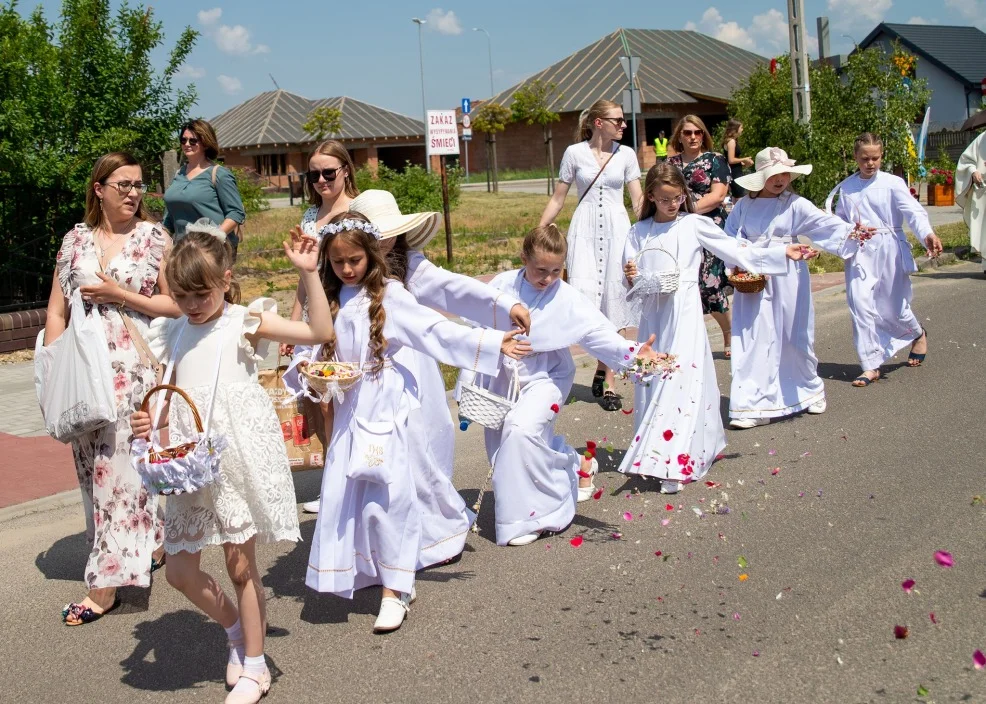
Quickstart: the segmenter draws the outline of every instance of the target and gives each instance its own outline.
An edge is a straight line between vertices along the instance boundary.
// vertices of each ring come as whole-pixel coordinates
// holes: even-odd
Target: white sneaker
[[[536,541],[540,536],[540,532],[534,532],[528,534],[522,535],[508,541],[508,546],[522,546],[530,544]]]
[[[321,497],[320,496],[315,500],[303,503],[302,508],[303,512],[312,514],[316,514],[319,512],[320,504]]]
[[[806,412],[809,414],[821,414],[825,412],[827,408],[827,403],[824,398],[814,403],[808,407]]]
[[[409,612],[409,606],[412,600],[416,595],[412,589],[412,594],[401,593],[400,598],[388,597],[383,597],[378,615],[373,627],[373,633],[386,633],[394,631],[400,628]]]
[[[590,482],[590,485],[586,487],[578,487],[577,502],[583,502],[589,500],[593,495],[595,491],[595,487],[594,482]],[[598,472],[598,463],[596,458],[592,458],[589,474],[594,477]]]
[[[675,494],[679,492],[682,485],[679,481],[667,479],[660,479],[660,494]]]
[[[729,424],[731,428],[738,429],[748,429],[759,426],[769,424],[769,419],[744,418],[740,418],[738,419],[731,419]]]

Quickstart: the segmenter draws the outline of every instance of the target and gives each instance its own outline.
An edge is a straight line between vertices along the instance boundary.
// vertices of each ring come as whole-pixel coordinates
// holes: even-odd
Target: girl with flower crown
[[[419,456],[412,452],[408,418],[419,410],[416,376],[396,355],[405,346],[453,366],[476,368],[494,375],[500,366],[501,353],[519,358],[530,348],[514,339],[519,330],[507,333],[464,327],[419,304],[400,282],[387,278],[387,266],[378,244],[379,230],[360,214],[348,213],[332,219],[320,249],[321,283],[330,301],[336,338],[322,348],[324,358],[359,365],[363,377],[340,398],[333,397],[334,424],[322,480],[321,500],[305,582],[313,589],[351,598],[356,589],[382,584],[381,608],[373,631],[390,632],[401,626],[415,597],[414,582],[421,541],[421,523],[415,489],[413,464]]]

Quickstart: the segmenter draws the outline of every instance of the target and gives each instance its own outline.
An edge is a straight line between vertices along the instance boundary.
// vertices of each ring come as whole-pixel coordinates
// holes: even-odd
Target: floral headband
[[[212,235],[222,242],[226,242],[227,234],[208,217],[204,217],[193,223],[186,225],[185,233],[199,232]]]
[[[347,218],[337,223],[330,223],[322,228],[321,234],[326,235],[334,235],[340,232],[346,231],[359,230],[371,235],[378,241],[381,237],[381,233],[377,226],[372,223],[354,219]]]

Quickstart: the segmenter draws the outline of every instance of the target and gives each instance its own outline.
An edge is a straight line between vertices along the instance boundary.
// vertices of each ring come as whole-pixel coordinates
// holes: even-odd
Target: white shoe
[[[524,546],[535,542],[540,536],[540,532],[535,532],[523,535],[522,535],[508,541],[508,546]]]
[[[269,669],[265,668],[264,672],[261,675],[241,674],[239,680],[248,679],[257,685],[246,688],[241,687],[241,691],[232,690],[225,699],[225,704],[257,704],[269,691],[271,684],[271,677]]]
[[[416,595],[412,589],[412,594],[401,593],[400,598],[388,597],[383,597],[378,615],[373,627],[373,633],[388,633],[399,629],[403,623],[409,611],[409,606],[412,600]]]
[[[590,482],[590,486],[584,487],[578,486],[577,502],[583,502],[589,500],[593,495],[595,491],[595,487],[594,482]],[[598,461],[593,457],[589,471],[590,476],[595,476],[598,472]]]
[[[229,660],[228,659],[226,670],[226,685],[231,688],[235,686],[243,672],[243,667],[242,663],[235,663]],[[228,641],[228,649],[231,650],[235,647],[243,647],[242,642],[236,645]]]
[[[827,408],[827,403],[824,398],[814,403],[808,407],[806,412],[809,414],[821,414],[825,412]]]
[[[662,479],[660,482],[660,494],[676,494],[681,490],[682,483],[676,480]]]
[[[303,512],[313,514],[317,514],[319,511],[321,498],[320,496],[315,500],[307,502],[302,504],[302,508]]]
[[[769,420],[767,419],[743,418],[731,419],[729,424],[731,428],[738,429],[748,429],[759,426],[768,424]]]

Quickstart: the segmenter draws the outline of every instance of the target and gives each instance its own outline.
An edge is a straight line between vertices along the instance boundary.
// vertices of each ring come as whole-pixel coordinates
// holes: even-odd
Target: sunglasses
[[[691,130],[683,129],[680,134],[685,137],[698,136],[703,136],[704,132],[701,130]]]
[[[197,146],[199,143],[199,139],[193,137],[191,138],[180,137],[179,141],[181,145]]]
[[[605,120],[611,122],[614,126],[618,126],[622,125],[625,126],[628,124],[624,118],[608,117],[602,117],[598,119]]]
[[[148,185],[140,181],[127,181],[111,182],[107,182],[102,185],[115,187],[121,196],[125,196],[129,194],[132,189],[136,189],[141,194],[145,193],[148,189]]]
[[[335,181],[338,172],[345,167],[337,167],[318,170],[309,170],[307,173],[307,180],[313,184],[318,182],[320,175],[327,183],[331,183]]]

